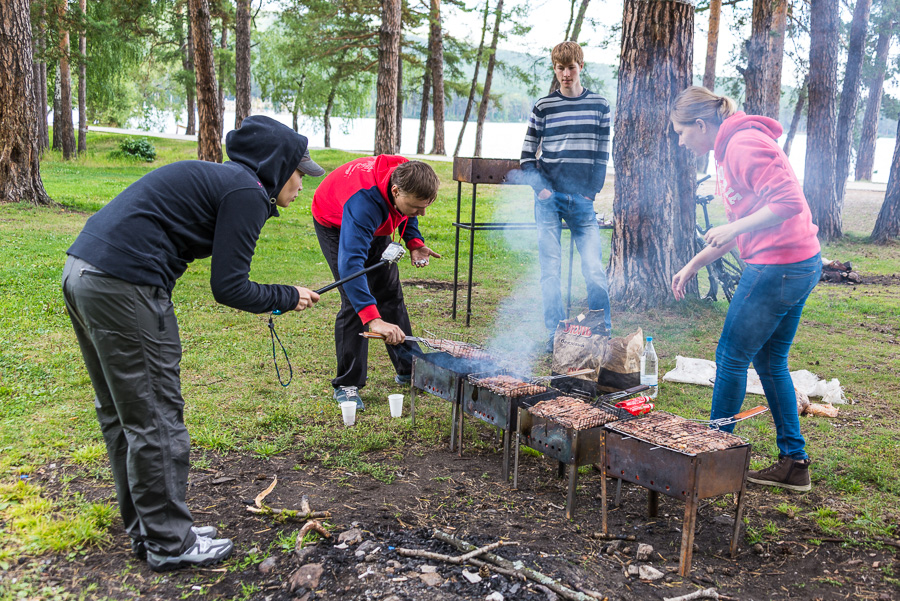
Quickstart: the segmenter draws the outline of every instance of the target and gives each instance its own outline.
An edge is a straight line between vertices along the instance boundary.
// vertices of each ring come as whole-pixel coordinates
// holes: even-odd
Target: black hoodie
[[[240,129],[231,131],[226,135],[226,152],[231,160],[223,164],[200,161],[181,161],[158,168],[140,178],[89,219],[81,233],[67,252],[88,262],[112,276],[134,284],[161,287],[171,294],[176,281],[194,259],[212,257],[210,284],[215,300],[228,306],[254,313],[293,310],[300,298],[293,285],[261,285],[249,280],[250,264],[261,229],[268,218],[279,215],[274,200],[295,170],[307,148],[307,138],[268,117],[252,116],[244,120]]]

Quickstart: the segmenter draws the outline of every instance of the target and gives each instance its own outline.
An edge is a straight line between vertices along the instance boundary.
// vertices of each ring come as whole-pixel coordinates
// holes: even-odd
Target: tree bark
[[[87,129],[86,87],[86,33],[83,25],[79,35],[79,79],[78,94],[79,116],[79,123],[77,143],[77,151],[79,155],[87,151],[86,138]],[[86,19],[86,0],[79,0],[79,5],[82,15],[82,19]]]
[[[842,212],[847,181],[850,169],[850,152],[860,92],[861,73],[864,56],[866,36],[872,0],[857,0],[851,24],[847,61],[845,69],[837,123],[836,186],[837,211]]]
[[[807,145],[805,163],[804,193],[809,203],[814,223],[818,225],[820,239],[828,241],[840,238],[842,234],[842,222],[835,191],[836,123],[836,109],[839,25],[838,0],[811,0],[810,19],[810,67],[808,93]]]
[[[485,7],[483,19],[483,24],[480,42],[478,48],[472,81],[457,143],[454,152],[454,157],[458,156],[460,151],[468,119],[469,119],[474,102],[474,97],[477,90],[477,86],[481,61],[484,45],[490,11],[489,6],[489,0],[485,0]]]
[[[430,108],[431,84],[431,58],[429,49],[429,56],[426,60],[423,79],[422,97],[421,101],[419,127],[417,143],[417,154],[425,154],[425,148],[428,117]],[[429,40],[429,48],[431,45]]]
[[[444,104],[445,98],[443,68],[443,40],[441,28],[441,9],[440,0],[430,0],[431,10],[430,18],[431,26],[431,58],[433,90],[432,96],[433,102],[432,114],[434,123],[432,155],[446,155],[445,144],[445,111]]]
[[[54,89],[54,94],[52,110],[54,124],[56,123],[60,110],[60,82],[59,65],[58,60],[55,66]],[[51,138],[51,150],[60,150],[60,143],[59,128],[54,126]]]
[[[883,85],[892,34],[893,23],[889,21],[883,27],[879,34],[877,43],[874,73],[868,85],[869,90],[866,109],[862,124],[859,148],[857,155],[855,179],[871,181],[874,162],[875,147],[877,140],[877,130],[883,90]]]
[[[402,138],[403,108],[403,70],[402,47],[402,23],[401,25],[401,34],[400,53],[398,57],[397,82],[396,113],[396,139],[395,154],[400,154]]]
[[[54,131],[58,133],[59,145],[64,159],[68,160],[76,157],[76,144],[72,114],[72,100],[71,77],[69,54],[70,39],[68,30],[62,28],[59,33],[59,81],[60,97],[59,112],[54,117]],[[61,28],[65,27],[67,7],[65,2],[60,2],[57,6],[57,14]]]
[[[889,176],[886,194],[872,233],[872,241],[878,244],[884,244],[900,237],[900,123],[898,123],[898,129],[894,153]]]
[[[237,0],[235,31],[235,66],[236,74],[235,129],[239,128],[243,120],[251,114],[251,19],[249,7],[250,0]]]
[[[219,112],[219,122],[224,126],[225,99],[224,94],[225,68],[224,61],[220,60],[219,73],[217,89],[217,100]],[[221,21],[221,29],[220,48],[224,50],[228,48],[227,40],[228,28],[225,16],[223,14]]]
[[[590,3],[590,0],[582,0],[577,17],[576,18],[571,33],[568,37],[569,41],[577,42],[580,35],[581,28],[582,28],[586,11]]]
[[[40,146],[35,114],[32,34],[30,18],[30,6],[28,0],[4,0],[0,6],[0,97],[0,202],[26,202],[37,205],[44,205],[52,203],[44,188],[40,175]]]
[[[748,114],[764,115],[777,120],[779,118],[784,40],[788,4],[787,0],[754,0],[752,15],[752,31],[748,46],[748,62],[743,74],[746,84],[745,109]]]
[[[189,76],[185,82],[185,90],[187,117],[187,121],[185,131],[185,135],[196,135],[196,110],[195,101],[196,87],[194,63],[194,55],[193,32],[192,25],[190,19],[190,9],[188,9],[187,24],[187,36],[182,45],[182,66],[184,71],[188,72]]]
[[[337,88],[336,82],[331,87],[324,112],[323,116],[324,136],[324,144],[325,148],[331,148],[331,128],[330,117],[333,109]]]
[[[707,49],[703,79],[703,86],[711,91],[715,92],[716,74],[717,52],[721,13],[722,0],[711,0],[709,8],[709,19],[707,41]],[[709,153],[705,154],[697,158],[697,168],[700,173],[706,173],[708,167]]]
[[[293,106],[292,113],[292,127],[295,132],[298,132],[298,117],[301,101],[301,97],[306,76],[306,74],[303,74],[299,82],[297,82],[297,92]]]
[[[38,120],[39,134],[39,147],[42,152],[49,147],[49,135],[47,119],[48,113],[47,67],[46,56],[46,7],[42,5],[40,12],[40,21],[37,28],[39,38],[35,41],[35,47],[39,48],[40,52],[40,61],[38,65],[39,76],[34,79],[34,84],[37,88],[38,102],[38,111],[36,116]]]
[[[502,20],[504,0],[498,0],[497,6],[495,10],[496,17],[488,61],[486,68],[486,74],[482,97],[479,107],[476,126],[476,136],[474,156],[481,157],[482,147],[483,128],[490,100],[490,91],[494,67],[496,62],[496,54],[500,33],[500,25]]]
[[[377,78],[376,118],[374,155],[394,153],[397,147],[396,128],[397,113],[396,106],[400,43],[401,9],[401,0],[382,0],[382,22],[380,30],[378,55],[379,67]]]
[[[197,98],[199,123],[198,140],[198,159],[207,161],[222,163],[221,131],[222,126],[219,116],[217,97],[217,89],[208,0],[189,0],[195,57],[195,71],[197,82]]]
[[[798,129],[803,110],[807,97],[809,77],[808,73],[804,78],[803,84],[798,93],[798,98],[795,107],[792,119],[783,149],[788,157],[790,154],[792,143]]]
[[[693,196],[695,174],[693,154],[681,147],[668,119],[676,95],[692,83],[694,9],[691,3],[679,1],[625,0],[615,119],[616,142],[614,146],[615,176],[614,221],[609,282],[611,296],[634,308],[655,307],[671,300],[670,286],[673,275],[691,259],[694,253],[695,206]],[[697,294],[696,279],[691,285]]]

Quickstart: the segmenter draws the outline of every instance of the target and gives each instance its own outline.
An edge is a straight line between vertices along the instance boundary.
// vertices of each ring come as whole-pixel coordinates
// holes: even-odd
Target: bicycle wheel
[[[716,301],[719,293],[719,286],[714,267],[711,263],[697,274],[699,296],[703,300]],[[698,234],[695,238],[695,252],[698,253],[706,247],[706,241]]]
[[[744,265],[739,255],[734,249],[727,254],[712,264],[715,277],[720,285],[726,299],[730,302],[732,299],[741,277]]]

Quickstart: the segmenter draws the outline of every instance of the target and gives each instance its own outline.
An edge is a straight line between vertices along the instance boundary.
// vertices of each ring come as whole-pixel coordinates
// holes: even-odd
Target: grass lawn
[[[122,136],[89,133],[89,155],[66,163],[50,152],[40,166],[45,186],[59,207],[37,208],[20,204],[0,205],[0,404],[0,518],[8,527],[0,531],[0,565],[22,552],[36,553],[94,543],[117,513],[73,498],[66,502],[38,502],[38,491],[28,490],[21,477],[51,462],[79,464],[85,477],[109,479],[104,448],[92,405],[92,391],[63,303],[59,283],[66,250],[90,215],[145,172],[168,162],[196,157],[196,144],[155,138],[159,158],[150,164],[108,157]],[[223,453],[243,453],[266,457],[291,450],[330,466],[391,482],[396,461],[412,445],[441,446],[450,425],[445,403],[419,397],[416,427],[388,416],[387,394],[400,391],[386,353],[378,344],[371,345],[369,381],[362,394],[368,408],[364,427],[340,428],[340,412],[331,397],[334,362],[333,320],[340,304],[337,292],[326,293],[315,309],[274,318],[293,367],[293,382],[282,388],[275,375],[267,318],[216,305],[209,290],[209,259],[192,264],[173,292],[184,348],[182,378],[186,421],[195,447]],[[851,262],[867,281],[881,276],[881,283],[853,286],[821,285],[810,296],[791,356],[791,369],[808,369],[827,379],[839,378],[849,401],[837,419],[801,418],[811,457],[814,486],[829,491],[836,511],[854,518],[833,526],[838,536],[895,535],[900,505],[900,419],[900,280],[896,276],[900,262],[900,245],[876,247],[866,242],[879,207],[878,194],[853,191],[846,201],[846,239],[823,250],[823,256]],[[445,257],[418,271],[405,259],[400,268],[414,329],[481,342],[504,341],[518,349],[543,342],[534,232],[480,233],[475,242],[475,286],[471,329],[451,320],[451,287],[433,284],[452,282],[456,186],[450,161],[432,162],[443,183],[438,200],[419,223],[430,247]],[[313,231],[310,203],[318,179],[306,178],[299,199],[263,229],[250,275],[255,281],[319,287],[332,280]],[[676,354],[711,359],[728,304],[690,301],[639,313],[614,305],[614,335],[624,335],[639,328],[654,337],[662,374],[674,368]],[[531,219],[531,193],[526,188],[482,186],[479,190],[479,221]],[[694,418],[707,418],[712,388],[663,383],[656,407]],[[753,467],[758,468],[777,455],[771,418],[766,416],[740,424],[736,432],[754,443]],[[334,150],[314,151],[313,158],[329,171],[358,155]],[[596,206],[610,218],[612,185],[608,185]],[[37,528],[40,515],[72,525],[66,528]],[[584,299],[584,288],[575,277],[574,299]],[[547,358],[536,358],[534,369],[547,372]],[[764,403],[763,397],[749,397],[746,406]],[[461,315],[465,318],[465,295],[461,295]]]

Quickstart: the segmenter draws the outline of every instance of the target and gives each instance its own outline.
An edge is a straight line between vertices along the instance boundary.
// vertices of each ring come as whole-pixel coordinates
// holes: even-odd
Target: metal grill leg
[[[410,399],[410,406],[411,426],[415,428],[415,405],[417,390],[415,386],[411,386]]]
[[[621,503],[621,497],[623,482],[623,480],[617,478],[616,491],[615,493],[614,506],[618,508]]]
[[[578,472],[578,468],[577,464],[573,462],[569,467],[569,475],[568,490],[566,508],[566,518],[572,520],[574,515],[575,495]]]
[[[517,424],[516,438],[515,443],[514,459],[513,482],[513,489],[516,490],[518,489],[518,478],[519,456],[520,445],[521,431],[521,425]]]
[[[504,482],[508,482],[510,473],[509,466],[510,468],[510,445],[511,437],[508,430],[503,430],[502,445],[503,445],[502,476]]]

